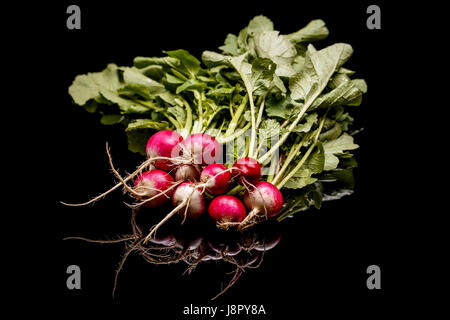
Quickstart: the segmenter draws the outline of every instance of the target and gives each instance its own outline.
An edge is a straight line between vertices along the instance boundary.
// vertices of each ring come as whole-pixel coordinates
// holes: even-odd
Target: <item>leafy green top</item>
[[[361,104],[363,94],[367,92],[367,85],[363,79],[350,79],[354,72],[343,67],[354,51],[349,44],[339,43],[317,50],[311,43],[326,38],[329,32],[322,20],[314,20],[296,32],[284,35],[275,29],[271,20],[263,16],[256,16],[237,35],[228,34],[223,45],[219,47],[220,52],[204,51],[200,61],[184,49],[163,52],[167,55],[160,57],[135,57],[133,66],[125,67],[109,64],[104,71],[77,76],[68,90],[75,104],[82,106],[89,112],[101,113],[101,122],[106,125],[119,124],[125,125],[130,151],[145,154],[145,142],[154,131],[167,129],[176,130],[185,137],[192,133],[207,133],[217,138],[219,142],[226,143],[241,138],[248,129],[250,136],[247,143],[240,144],[230,152],[235,157],[246,155],[256,158],[265,166],[266,174],[265,179],[283,190],[287,202],[280,219],[313,205],[319,207],[324,195],[323,185],[332,183],[334,187],[345,188],[340,192],[333,189],[335,199],[348,192],[353,183],[352,169],[357,165],[351,151],[357,148],[350,131],[353,123],[353,118],[348,111]],[[275,156],[281,154],[280,162]]]

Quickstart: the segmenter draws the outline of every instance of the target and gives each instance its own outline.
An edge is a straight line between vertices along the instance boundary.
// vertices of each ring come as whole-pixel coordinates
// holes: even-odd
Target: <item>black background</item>
[[[93,238],[112,237],[129,232],[129,210],[124,204],[119,192],[89,207],[71,208],[62,206],[59,201],[78,202],[97,194],[114,182],[107,164],[105,141],[109,142],[116,165],[123,170],[132,170],[143,158],[128,151],[122,126],[101,126],[98,116],[89,114],[73,104],[67,90],[76,75],[101,70],[110,62],[120,65],[131,65],[135,56],[159,56],[162,50],[186,49],[199,58],[203,50],[217,50],[229,32],[237,34],[255,15],[264,14],[273,21],[276,29],[285,34],[296,31],[313,19],[324,19],[330,32],[329,38],[315,44],[318,49],[339,41],[352,44],[355,52],[345,67],[357,71],[356,77],[365,78],[369,88],[362,105],[355,110],[356,125],[365,129],[355,137],[361,147],[356,153],[359,166],[356,170],[356,189],[354,194],[337,202],[325,203],[320,210],[312,209],[286,221],[283,239],[275,249],[268,251],[260,268],[246,272],[233,288],[211,305],[223,306],[230,304],[263,304],[268,314],[264,319],[278,319],[298,317],[311,311],[318,316],[325,314],[355,315],[365,318],[373,314],[385,314],[406,291],[408,262],[406,256],[412,246],[405,239],[410,211],[395,199],[405,198],[408,173],[402,157],[408,145],[397,143],[405,138],[405,132],[398,126],[402,105],[396,100],[403,89],[398,79],[405,77],[408,62],[399,52],[407,40],[404,19],[408,14],[405,8],[395,8],[383,2],[305,2],[275,1],[270,3],[234,1],[222,2],[148,2],[126,1],[118,4],[82,1],[46,5],[44,28],[37,27],[36,37],[42,41],[27,53],[44,48],[45,54],[41,61],[46,68],[38,71],[47,81],[43,95],[53,97],[46,102],[43,117],[49,123],[41,129],[46,135],[48,149],[45,157],[38,156],[48,175],[42,188],[50,204],[45,209],[45,251],[42,255],[42,263],[47,272],[38,289],[50,294],[46,301],[55,306],[62,306],[70,313],[117,313],[138,314],[154,319],[164,316],[169,319],[195,319],[182,314],[183,306],[212,304],[209,299],[219,291],[226,269],[212,262],[201,266],[190,276],[182,276],[185,265],[153,266],[136,256],[130,256],[120,276],[116,298],[111,298],[114,272],[123,252],[122,245],[98,245],[75,241],[62,241],[63,237],[77,235]],[[80,265],[82,273],[82,290],[66,289],[66,267],[71,264]],[[382,14],[382,30],[370,30],[366,28],[367,8],[371,4],[379,4]],[[66,7],[77,3],[81,9],[81,30],[67,30],[66,25]],[[381,290],[368,290],[366,286],[366,268],[373,263],[381,268]]]

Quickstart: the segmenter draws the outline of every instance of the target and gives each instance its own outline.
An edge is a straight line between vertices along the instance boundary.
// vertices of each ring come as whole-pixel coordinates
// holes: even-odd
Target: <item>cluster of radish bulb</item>
[[[148,235],[146,240],[150,239],[159,227],[175,214],[181,214],[186,219],[197,219],[207,211],[211,219],[220,227],[226,229],[233,226],[240,230],[252,224],[255,218],[270,218],[276,216],[282,208],[283,199],[279,190],[269,182],[261,181],[261,166],[257,160],[247,157],[239,159],[230,167],[218,162],[221,158],[222,147],[214,138],[206,134],[192,134],[185,139],[175,131],[165,130],[156,133],[150,137],[146,146],[147,158],[146,164],[150,167],[150,170],[140,173],[134,183],[133,195],[141,206],[149,208],[161,207],[169,201],[173,203],[173,209]],[[237,196],[225,194],[232,189],[234,183],[244,186],[247,190],[241,200]],[[205,196],[205,192],[214,197],[208,205]]]

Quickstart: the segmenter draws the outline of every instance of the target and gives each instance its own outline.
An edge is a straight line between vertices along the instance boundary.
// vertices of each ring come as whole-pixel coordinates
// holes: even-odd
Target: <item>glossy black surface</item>
[[[100,124],[98,117],[72,105],[67,89],[77,74],[102,70],[110,61],[120,65],[131,65],[135,55],[158,56],[162,51],[183,48],[200,57],[202,50],[216,50],[223,42],[228,32],[237,33],[255,15],[264,14],[273,21],[277,30],[287,33],[297,30],[313,19],[322,18],[331,32],[329,38],[316,44],[320,47],[337,42],[350,42],[355,52],[346,67],[357,71],[356,77],[365,78],[370,89],[355,114],[355,124],[365,129],[354,138],[361,147],[356,153],[359,166],[356,170],[355,193],[338,201],[324,203],[320,210],[311,209],[283,222],[281,226],[283,235],[279,244],[265,254],[263,262],[259,268],[246,271],[233,287],[211,305],[244,304],[263,305],[268,314],[254,319],[295,319],[310,311],[319,316],[323,314],[359,314],[360,308],[376,313],[390,304],[399,284],[393,277],[399,266],[396,262],[402,254],[394,232],[398,227],[399,205],[394,202],[388,206],[386,200],[397,197],[397,187],[385,177],[399,175],[393,155],[387,164],[386,155],[397,152],[397,145],[385,143],[396,129],[389,117],[380,120],[380,108],[388,108],[392,86],[385,71],[396,65],[387,47],[398,40],[391,30],[395,27],[394,12],[382,6],[382,30],[366,29],[366,8],[371,2],[364,1],[358,4],[314,1],[304,2],[278,1],[270,3],[255,2],[185,3],[125,1],[118,4],[93,4],[82,0],[82,30],[65,29],[65,10],[70,3],[66,1],[51,8],[61,16],[50,20],[54,27],[47,38],[53,45],[53,81],[50,89],[54,99],[49,105],[49,112],[55,120],[51,134],[53,154],[54,203],[50,211],[55,226],[50,236],[54,255],[51,263],[56,285],[53,301],[69,310],[98,312],[109,311],[143,315],[151,319],[194,319],[183,315],[183,308],[192,304],[199,306],[211,304],[209,299],[217,293],[231,276],[224,273],[234,270],[219,261],[206,261],[189,275],[182,275],[186,268],[186,264],[151,265],[138,255],[130,255],[120,275],[115,298],[111,298],[114,273],[124,249],[122,244],[101,245],[76,241],[62,241],[63,237],[76,235],[92,238],[113,238],[130,232],[130,210],[123,203],[124,197],[118,192],[92,206],[81,208],[63,207],[58,201],[83,201],[113,184],[114,180],[107,164],[105,141],[109,142],[116,166],[124,171],[133,169],[143,158],[128,151],[126,139],[121,127],[107,127]],[[66,267],[71,264],[80,265],[82,272],[82,290],[70,291],[65,287]],[[369,291],[366,286],[366,268],[373,264],[380,266],[382,273],[382,291]],[[71,178],[59,180],[63,173]]]

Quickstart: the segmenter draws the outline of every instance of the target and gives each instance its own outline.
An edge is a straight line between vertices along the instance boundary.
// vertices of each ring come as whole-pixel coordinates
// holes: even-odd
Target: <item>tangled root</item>
[[[187,267],[183,274],[191,274],[201,262],[211,259],[207,258],[212,254],[207,244],[203,242],[198,248],[191,250],[178,244],[166,246],[159,244],[146,244],[145,238],[149,237],[142,233],[141,229],[136,222],[137,209],[133,209],[130,220],[132,233],[116,239],[90,239],[83,237],[73,236],[64,238],[64,240],[81,240],[93,243],[104,244],[112,244],[125,243],[124,252],[115,272],[112,293],[113,298],[117,289],[120,274],[128,257],[133,253],[136,253],[144,258],[144,260],[152,264],[159,265],[164,265],[182,262],[186,263]],[[263,260],[264,252],[261,253],[252,249],[258,244],[254,237],[250,241],[237,256],[228,255],[226,247],[221,253],[214,253],[216,257],[234,267],[234,274],[226,286],[216,295],[211,300],[216,299],[230,289],[247,269],[259,268]]]
[[[180,164],[186,163],[190,165],[191,160],[180,157],[173,158],[163,157],[155,157],[147,159],[137,167],[137,169],[126,177],[124,179],[115,168],[112,159],[109,148],[108,143],[106,143],[106,151],[110,167],[114,175],[118,178],[119,182],[111,188],[105,192],[95,197],[88,201],[81,203],[68,203],[60,201],[61,204],[68,206],[85,206],[94,203],[103,198],[112,192],[122,187],[124,188],[124,192],[128,192],[128,193],[138,197],[142,195],[128,185],[128,182],[140,174],[150,166],[154,161],[159,160],[169,160],[175,163]]]

